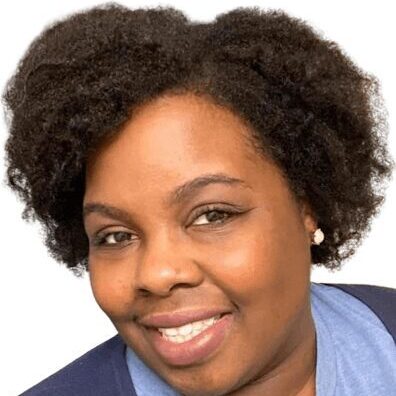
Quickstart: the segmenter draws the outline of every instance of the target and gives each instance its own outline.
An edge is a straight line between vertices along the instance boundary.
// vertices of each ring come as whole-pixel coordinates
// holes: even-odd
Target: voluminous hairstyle
[[[16,192],[25,205],[22,216],[25,221],[38,220],[43,226],[46,246],[54,259],[63,263],[79,277],[88,270],[89,242],[84,229],[82,213],[87,158],[103,140],[115,135],[130,118],[135,108],[161,95],[191,93],[201,95],[240,116],[250,127],[258,149],[277,164],[287,179],[296,198],[306,198],[317,217],[318,225],[326,236],[321,245],[311,247],[312,264],[338,270],[343,260],[351,256],[367,232],[384,199],[383,190],[385,180],[391,177],[394,163],[387,150],[387,116],[378,79],[356,66],[337,44],[325,38],[305,22],[280,10],[262,10],[257,7],[239,8],[219,15],[209,23],[193,22],[180,11],[172,7],[129,9],[116,3],[107,3],[72,14],[47,26],[30,45],[7,84],[2,97],[10,133],[5,148],[7,167],[7,185]]]

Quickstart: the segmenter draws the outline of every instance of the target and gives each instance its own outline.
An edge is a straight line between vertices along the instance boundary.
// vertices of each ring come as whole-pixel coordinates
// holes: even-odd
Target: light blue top
[[[387,331],[382,322],[368,306],[353,296],[337,288],[317,283],[311,282],[311,306],[317,337],[316,396],[361,396],[365,395],[388,396],[396,393],[396,346],[392,337]],[[135,354],[133,350],[127,347],[126,356],[128,367],[138,396],[181,396],[150,368]]]

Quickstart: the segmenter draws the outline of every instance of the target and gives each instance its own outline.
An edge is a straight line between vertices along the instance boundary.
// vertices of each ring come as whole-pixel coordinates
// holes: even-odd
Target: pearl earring
[[[320,245],[321,243],[324,239],[324,234],[319,227],[314,233],[313,236],[313,242],[310,244],[315,245]]]

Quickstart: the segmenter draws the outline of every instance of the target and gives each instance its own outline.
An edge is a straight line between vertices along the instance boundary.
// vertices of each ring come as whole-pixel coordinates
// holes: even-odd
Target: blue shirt
[[[361,396],[366,395],[389,396],[396,391],[396,346],[392,337],[376,314],[363,302],[340,289],[322,284],[311,282],[311,309],[317,335],[316,396]],[[126,347],[126,358],[128,369],[138,396],[181,396],[137,356],[131,348]]]

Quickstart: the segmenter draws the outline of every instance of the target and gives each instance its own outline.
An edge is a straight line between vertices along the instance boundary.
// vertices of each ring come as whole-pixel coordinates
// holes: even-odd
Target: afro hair
[[[312,263],[332,270],[339,269],[343,260],[351,256],[365,235],[384,200],[383,189],[385,180],[391,178],[394,162],[385,146],[389,128],[378,79],[356,66],[337,44],[325,38],[305,22],[280,10],[262,10],[257,7],[239,8],[220,14],[210,23],[193,22],[180,11],[172,7],[130,9],[115,3],[108,3],[69,15],[47,26],[31,43],[5,87],[2,98],[8,122],[9,134],[6,144],[7,184],[25,204],[22,216],[25,221],[38,220],[43,226],[46,246],[54,260],[64,263],[78,277],[88,270],[89,242],[84,229],[82,213],[87,158],[103,140],[117,133],[128,120],[135,108],[161,95],[193,92],[231,110],[249,125],[258,148],[280,167],[296,197],[308,200],[326,237],[323,244],[311,246]]]

